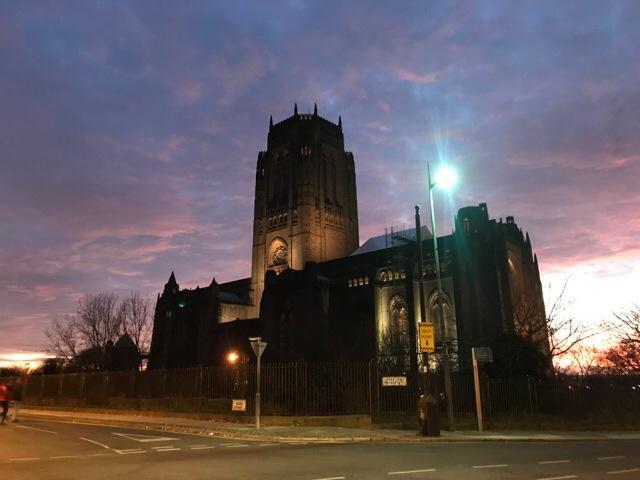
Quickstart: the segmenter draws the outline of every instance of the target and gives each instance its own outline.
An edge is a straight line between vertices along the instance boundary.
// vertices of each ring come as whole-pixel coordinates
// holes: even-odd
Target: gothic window
[[[390,345],[394,353],[398,354],[410,348],[409,333],[408,309],[405,298],[397,294],[392,296],[389,302],[389,335]]]
[[[470,231],[470,223],[468,218],[465,218],[463,222],[463,227],[464,233],[468,235]]]

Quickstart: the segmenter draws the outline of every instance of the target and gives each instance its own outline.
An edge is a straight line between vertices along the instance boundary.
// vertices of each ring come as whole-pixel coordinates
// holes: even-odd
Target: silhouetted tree
[[[119,317],[122,319],[124,332],[128,333],[140,353],[148,350],[150,341],[151,331],[151,305],[148,299],[144,298],[137,292],[132,292],[120,303],[119,310]]]
[[[616,374],[640,374],[640,306],[633,304],[630,308],[623,312],[613,313],[613,320],[603,325],[603,328],[613,335],[616,343],[608,349],[604,350],[599,358],[601,364],[604,369]]]
[[[108,293],[101,293],[93,295],[86,294],[80,299],[75,314],[60,318],[54,318],[45,332],[47,339],[46,350],[56,356],[69,359],[71,365],[77,368],[101,369],[107,367],[107,349],[115,343],[122,334],[128,333],[139,352],[147,348],[150,334],[150,303],[136,292],[133,292],[120,303],[116,295]]]
[[[516,333],[536,345],[541,352],[547,357],[549,365],[553,365],[553,360],[568,354],[585,340],[593,336],[595,332],[573,316],[571,308],[575,300],[567,295],[568,277],[564,282],[558,294],[550,298],[546,307],[540,304],[539,295],[524,290],[516,292],[513,297],[514,311],[514,322],[516,326]]]

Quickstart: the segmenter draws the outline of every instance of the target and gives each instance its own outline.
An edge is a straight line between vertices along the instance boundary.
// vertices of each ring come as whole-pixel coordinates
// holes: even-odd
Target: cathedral
[[[469,366],[472,347],[487,346],[502,335],[535,330],[546,340],[545,315],[537,259],[532,250],[530,239],[509,216],[506,221],[491,219],[486,204],[461,208],[456,215],[454,232],[437,239],[442,277],[442,300],[438,294],[434,268],[433,239],[427,227],[420,227],[424,267],[420,269],[415,229],[386,232],[359,245],[356,174],[353,154],[345,150],[341,118],[336,124],[320,116],[315,106],[313,113],[298,113],[297,104],[292,116],[276,124],[270,119],[266,150],[258,154],[256,167],[251,277],[190,289],[180,289],[173,272],[156,302],[149,368],[176,368],[224,364],[228,351],[238,351],[252,358],[248,337],[261,336],[269,345],[263,357],[266,361],[361,361],[376,360],[402,371],[419,366],[423,357],[416,354],[417,324],[421,319],[419,284],[423,281],[426,318],[436,326],[436,354],[429,356],[430,366],[437,368],[439,347],[446,340],[453,369]]]

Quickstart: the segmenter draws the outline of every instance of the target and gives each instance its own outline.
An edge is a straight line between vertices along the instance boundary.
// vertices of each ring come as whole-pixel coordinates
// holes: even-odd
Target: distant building
[[[208,287],[181,291],[173,273],[157,301],[149,363],[150,368],[221,364],[230,348],[250,353],[247,337],[262,336],[269,344],[264,359],[273,361],[306,360],[381,360],[402,370],[419,365],[420,359],[416,352],[416,322],[420,321],[415,230],[388,232],[358,245],[358,220],[354,156],[345,150],[341,119],[335,124],[314,113],[300,115],[295,107],[294,115],[275,125],[270,119],[267,147],[257,158],[251,277],[220,285],[214,279]],[[523,324],[540,325],[536,335],[546,338],[543,301],[537,261],[528,238],[510,216],[505,223],[490,219],[486,204],[459,209],[453,234],[438,238],[444,295],[443,302],[446,336],[451,346],[454,367],[469,365],[471,346],[486,346],[504,333],[523,333]],[[427,321],[439,319],[431,233],[422,226]],[[438,342],[444,338],[436,320]],[[439,364],[438,354],[431,356],[431,362]]]

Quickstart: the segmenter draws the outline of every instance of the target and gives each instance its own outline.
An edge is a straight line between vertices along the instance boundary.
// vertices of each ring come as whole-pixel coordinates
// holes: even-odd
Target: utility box
[[[418,421],[421,435],[424,436],[435,437],[439,437],[440,435],[439,408],[437,400],[430,394],[424,395],[423,393],[418,400]]]

